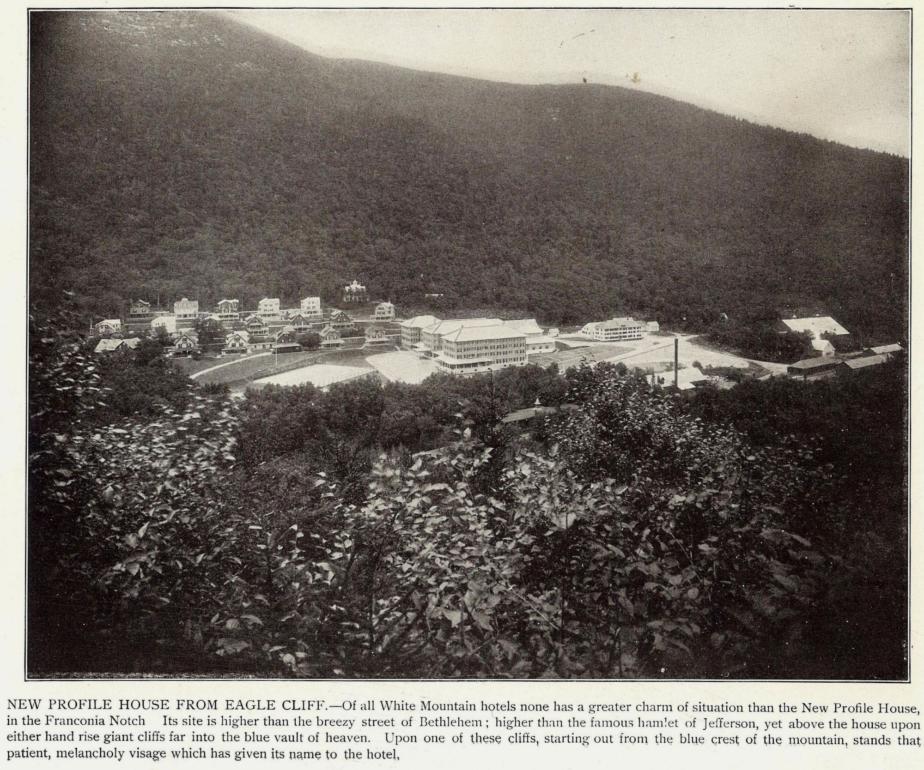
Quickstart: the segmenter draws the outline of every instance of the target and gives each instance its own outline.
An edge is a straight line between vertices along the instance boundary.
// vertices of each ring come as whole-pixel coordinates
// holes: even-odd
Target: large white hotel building
[[[581,330],[581,334],[599,341],[621,341],[642,339],[645,326],[640,322],[631,317],[617,317],[606,321],[586,324]]]
[[[453,373],[474,373],[527,364],[529,355],[555,351],[555,341],[546,336],[533,319],[506,321],[496,318],[453,319],[442,320],[430,315],[408,319],[401,324],[402,347],[417,352],[421,357],[432,359],[441,370]]]

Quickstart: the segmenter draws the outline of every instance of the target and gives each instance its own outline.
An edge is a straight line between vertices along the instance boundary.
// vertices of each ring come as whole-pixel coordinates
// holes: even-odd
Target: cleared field
[[[418,384],[434,373],[438,371],[435,363],[431,360],[421,360],[416,353],[408,351],[398,351],[368,356],[365,361],[373,367],[386,379],[390,381],[411,384]]]
[[[747,359],[700,345],[687,338],[681,340],[680,346],[682,356],[686,347],[685,358],[690,361],[697,360],[705,367],[729,367],[739,369],[746,369],[751,366]]]
[[[245,354],[237,354],[227,355],[220,358],[213,356],[207,356],[196,360],[191,357],[178,357],[169,359],[175,367],[184,373],[190,376],[197,373],[223,364],[242,360],[256,354],[247,353]]]
[[[368,368],[352,367],[327,364],[314,364],[252,381],[251,385],[256,387],[268,385],[293,386],[309,383],[317,387],[325,387],[335,383],[353,379],[368,374],[374,370]]]
[[[583,337],[557,337],[555,339],[557,349],[570,349],[587,348],[594,344],[600,344]]]
[[[699,350],[705,351],[727,357],[737,361],[746,361],[752,368],[751,375],[760,377],[769,374],[786,374],[788,365],[784,363],[742,358],[736,353],[725,350],[705,341],[703,337],[698,335],[692,336],[686,338],[689,345]],[[721,366],[717,364],[707,364],[703,361],[704,365]],[[741,368],[740,364],[735,367]]]
[[[554,353],[542,354],[530,357],[530,363],[535,363],[541,366],[548,366],[555,362],[561,370],[580,365],[582,362],[597,363],[615,356],[632,352],[632,348],[603,343],[599,343],[565,350],[559,350]]]
[[[637,367],[645,369],[666,362],[673,363],[674,351],[674,343],[672,338],[654,337],[641,341],[632,352],[606,359],[614,363],[621,361],[628,367]],[[749,369],[749,362],[745,359],[726,353],[706,348],[691,342],[689,337],[679,337],[678,361],[687,367],[697,363],[704,367],[727,367],[739,369]]]
[[[235,355],[228,357],[228,360],[214,359],[215,363],[210,367],[193,372],[188,375],[192,379],[198,379],[213,371],[234,365],[237,361],[241,360],[244,356]],[[262,352],[246,356],[252,358],[269,356],[271,354],[267,352]],[[196,363],[203,363],[201,361]]]
[[[317,361],[320,363],[327,363],[350,366],[358,366],[363,367],[367,366],[366,360],[369,350],[368,348],[353,348],[328,351],[324,353],[322,358]],[[376,351],[383,352],[382,348],[377,348]]]
[[[652,371],[663,371],[673,367],[674,351],[674,337],[670,335],[645,335],[641,340],[625,341],[615,344],[598,342],[581,337],[558,338],[555,342],[576,347],[530,358],[536,363],[546,366],[554,362],[562,369],[577,365],[584,361],[591,363],[606,361],[613,363],[623,362],[628,368],[639,368]],[[689,367],[696,363],[704,367],[725,367],[746,370],[751,364],[744,358],[697,344],[690,335],[679,336],[678,358],[681,365]]]
[[[230,383],[242,380],[246,380],[272,369],[277,365],[277,355],[253,355],[236,360],[227,366],[222,366],[211,371],[205,372],[195,378],[198,383]],[[290,353],[279,353],[278,358],[278,367],[282,367],[317,359],[321,353],[302,351]],[[208,362],[211,367],[224,361],[218,360]]]

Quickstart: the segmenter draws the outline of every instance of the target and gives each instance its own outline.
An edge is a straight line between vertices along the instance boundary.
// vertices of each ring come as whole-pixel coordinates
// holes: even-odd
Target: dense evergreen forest
[[[322,59],[212,13],[31,13],[31,287],[33,299],[47,305],[64,289],[75,292],[86,314],[113,316],[131,296],[167,303],[185,295],[209,303],[228,295],[251,307],[261,296],[279,296],[288,304],[310,292],[337,299],[336,287],[356,276],[377,296],[417,307],[426,293],[443,293],[448,307],[517,307],[551,324],[577,323],[625,310],[703,332],[724,314],[736,322],[758,303],[777,313],[825,311],[867,339],[898,340],[906,321],[908,160],[760,126],[643,92],[599,85],[521,86],[416,72],[363,62]]]
[[[29,672],[43,677],[74,673],[200,673],[322,677],[700,677],[901,678],[906,675],[907,521],[904,361],[813,384],[779,378],[686,396],[651,389],[643,378],[609,364],[559,371],[530,366],[467,378],[434,377],[418,386],[383,385],[373,378],[329,387],[267,388],[235,403],[219,388],[200,388],[172,371],[154,341],[101,361],[74,327],[74,312],[34,313],[30,331]],[[548,405],[572,405],[529,422],[504,425],[500,417],[538,399]]]

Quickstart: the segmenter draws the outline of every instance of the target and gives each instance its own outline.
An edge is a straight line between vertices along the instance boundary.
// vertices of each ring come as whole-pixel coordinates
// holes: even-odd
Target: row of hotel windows
[[[462,342],[447,342],[443,344],[443,350],[469,350],[477,352],[482,352],[493,353],[499,350],[526,350],[526,343],[521,340],[513,342],[494,344]]]
[[[458,371],[465,371],[486,370],[504,364],[518,365],[527,363],[526,358],[522,359],[499,359],[489,363],[485,362],[467,363],[451,363],[438,360],[438,364],[443,370]]]
[[[595,330],[594,335],[597,339],[603,339],[608,341],[624,339],[628,340],[637,339],[641,339],[642,335],[642,327],[627,327],[620,329]]]
[[[458,355],[448,355],[441,360],[450,358],[456,361],[465,361],[474,360],[492,364],[497,363],[526,362],[527,358],[525,354],[493,356],[489,357],[482,355],[473,355],[462,354]]]
[[[511,354],[515,359],[525,358],[525,351],[500,351],[487,355],[483,352],[463,350],[458,352],[450,350],[444,351],[447,356],[460,360],[483,359],[489,358],[493,360],[507,360]],[[499,356],[509,356],[502,358]]]
[[[525,340],[507,340],[496,342],[461,342],[463,343],[448,341],[444,342],[444,348],[448,350],[461,348],[468,350],[484,350],[489,351],[516,348],[525,349]]]

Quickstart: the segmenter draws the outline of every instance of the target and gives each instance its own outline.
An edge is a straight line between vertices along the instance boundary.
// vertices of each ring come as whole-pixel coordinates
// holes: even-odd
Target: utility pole
[[[679,338],[675,336],[674,345],[674,385],[675,389],[679,389],[678,382],[678,369],[679,347]]]

